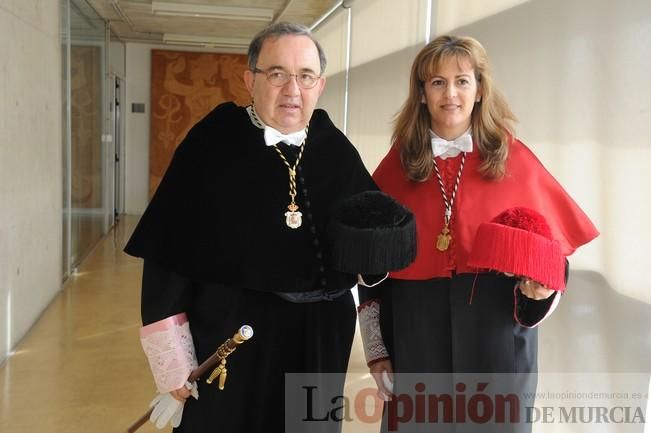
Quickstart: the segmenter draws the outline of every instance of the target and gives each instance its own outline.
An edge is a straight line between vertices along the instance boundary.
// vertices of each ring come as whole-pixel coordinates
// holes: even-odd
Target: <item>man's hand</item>
[[[179,389],[170,392],[157,395],[150,404],[153,410],[150,416],[150,421],[155,424],[158,429],[163,429],[168,423],[174,428],[178,427],[181,423],[183,410],[185,401],[189,396],[193,396],[196,400],[199,397],[196,383],[191,384],[187,381],[185,386]]]

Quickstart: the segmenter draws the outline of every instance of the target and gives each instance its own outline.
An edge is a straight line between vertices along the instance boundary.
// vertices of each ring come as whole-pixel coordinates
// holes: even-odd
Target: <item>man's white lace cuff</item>
[[[148,359],[159,393],[166,393],[181,388],[186,382],[191,372],[197,368],[197,359],[186,313],[181,313],[145,326],[140,329],[141,344]]]

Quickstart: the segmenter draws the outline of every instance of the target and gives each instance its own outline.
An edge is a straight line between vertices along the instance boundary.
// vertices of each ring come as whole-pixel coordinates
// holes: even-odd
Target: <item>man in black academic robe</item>
[[[212,354],[220,344],[244,323],[252,326],[256,336],[228,358],[228,379],[223,392],[203,379],[198,382],[199,399],[187,398],[178,432],[279,432],[285,429],[284,373],[342,373],[326,381],[333,391],[341,393],[354,333],[356,313],[350,290],[356,283],[356,276],[333,270],[330,240],[326,233],[331,214],[339,202],[359,192],[376,188],[357,151],[323,110],[313,110],[325,84],[325,57],[306,27],[281,24],[269,27],[256,36],[249,49],[249,68],[243,77],[255,103],[245,108],[229,103],[221,104],[192,128],[175,153],[169,169],[124,251],[144,259],[142,298],[142,318],[145,325],[186,311],[199,364]],[[171,394],[183,400],[189,393],[183,388]],[[338,431],[337,422],[327,431]]]

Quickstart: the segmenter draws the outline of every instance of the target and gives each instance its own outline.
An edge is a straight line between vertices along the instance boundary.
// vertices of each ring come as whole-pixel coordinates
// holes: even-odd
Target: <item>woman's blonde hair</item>
[[[496,179],[504,175],[506,161],[508,154],[508,143],[513,131],[512,125],[516,119],[504,98],[494,86],[487,54],[482,45],[475,38],[446,35],[438,37],[425,46],[416,57],[412,65],[408,97],[395,119],[392,140],[399,150],[402,164],[411,180],[424,181],[430,176],[433,168],[433,157],[429,133],[431,118],[426,104],[421,102],[424,94],[424,85],[436,72],[442,62],[447,59],[468,60],[473,68],[482,99],[474,105],[471,116],[472,137],[482,160],[479,171],[484,177]]]

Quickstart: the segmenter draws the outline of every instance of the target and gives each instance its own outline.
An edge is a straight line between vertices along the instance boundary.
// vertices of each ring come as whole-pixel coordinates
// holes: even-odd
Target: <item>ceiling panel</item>
[[[301,23],[309,26],[340,2],[336,0],[169,0],[154,0],[158,3],[170,3],[193,14],[193,5],[272,9],[274,18],[268,22],[243,19],[229,19],[205,17],[157,15],[152,12],[152,0],[74,0],[81,8],[90,7],[105,20],[110,22],[113,33],[121,40],[125,42],[137,41],[164,44],[164,34],[190,35],[197,40],[206,40],[205,45],[220,48],[215,41],[221,38],[231,38],[249,40],[259,31],[273,21],[288,21]]]

